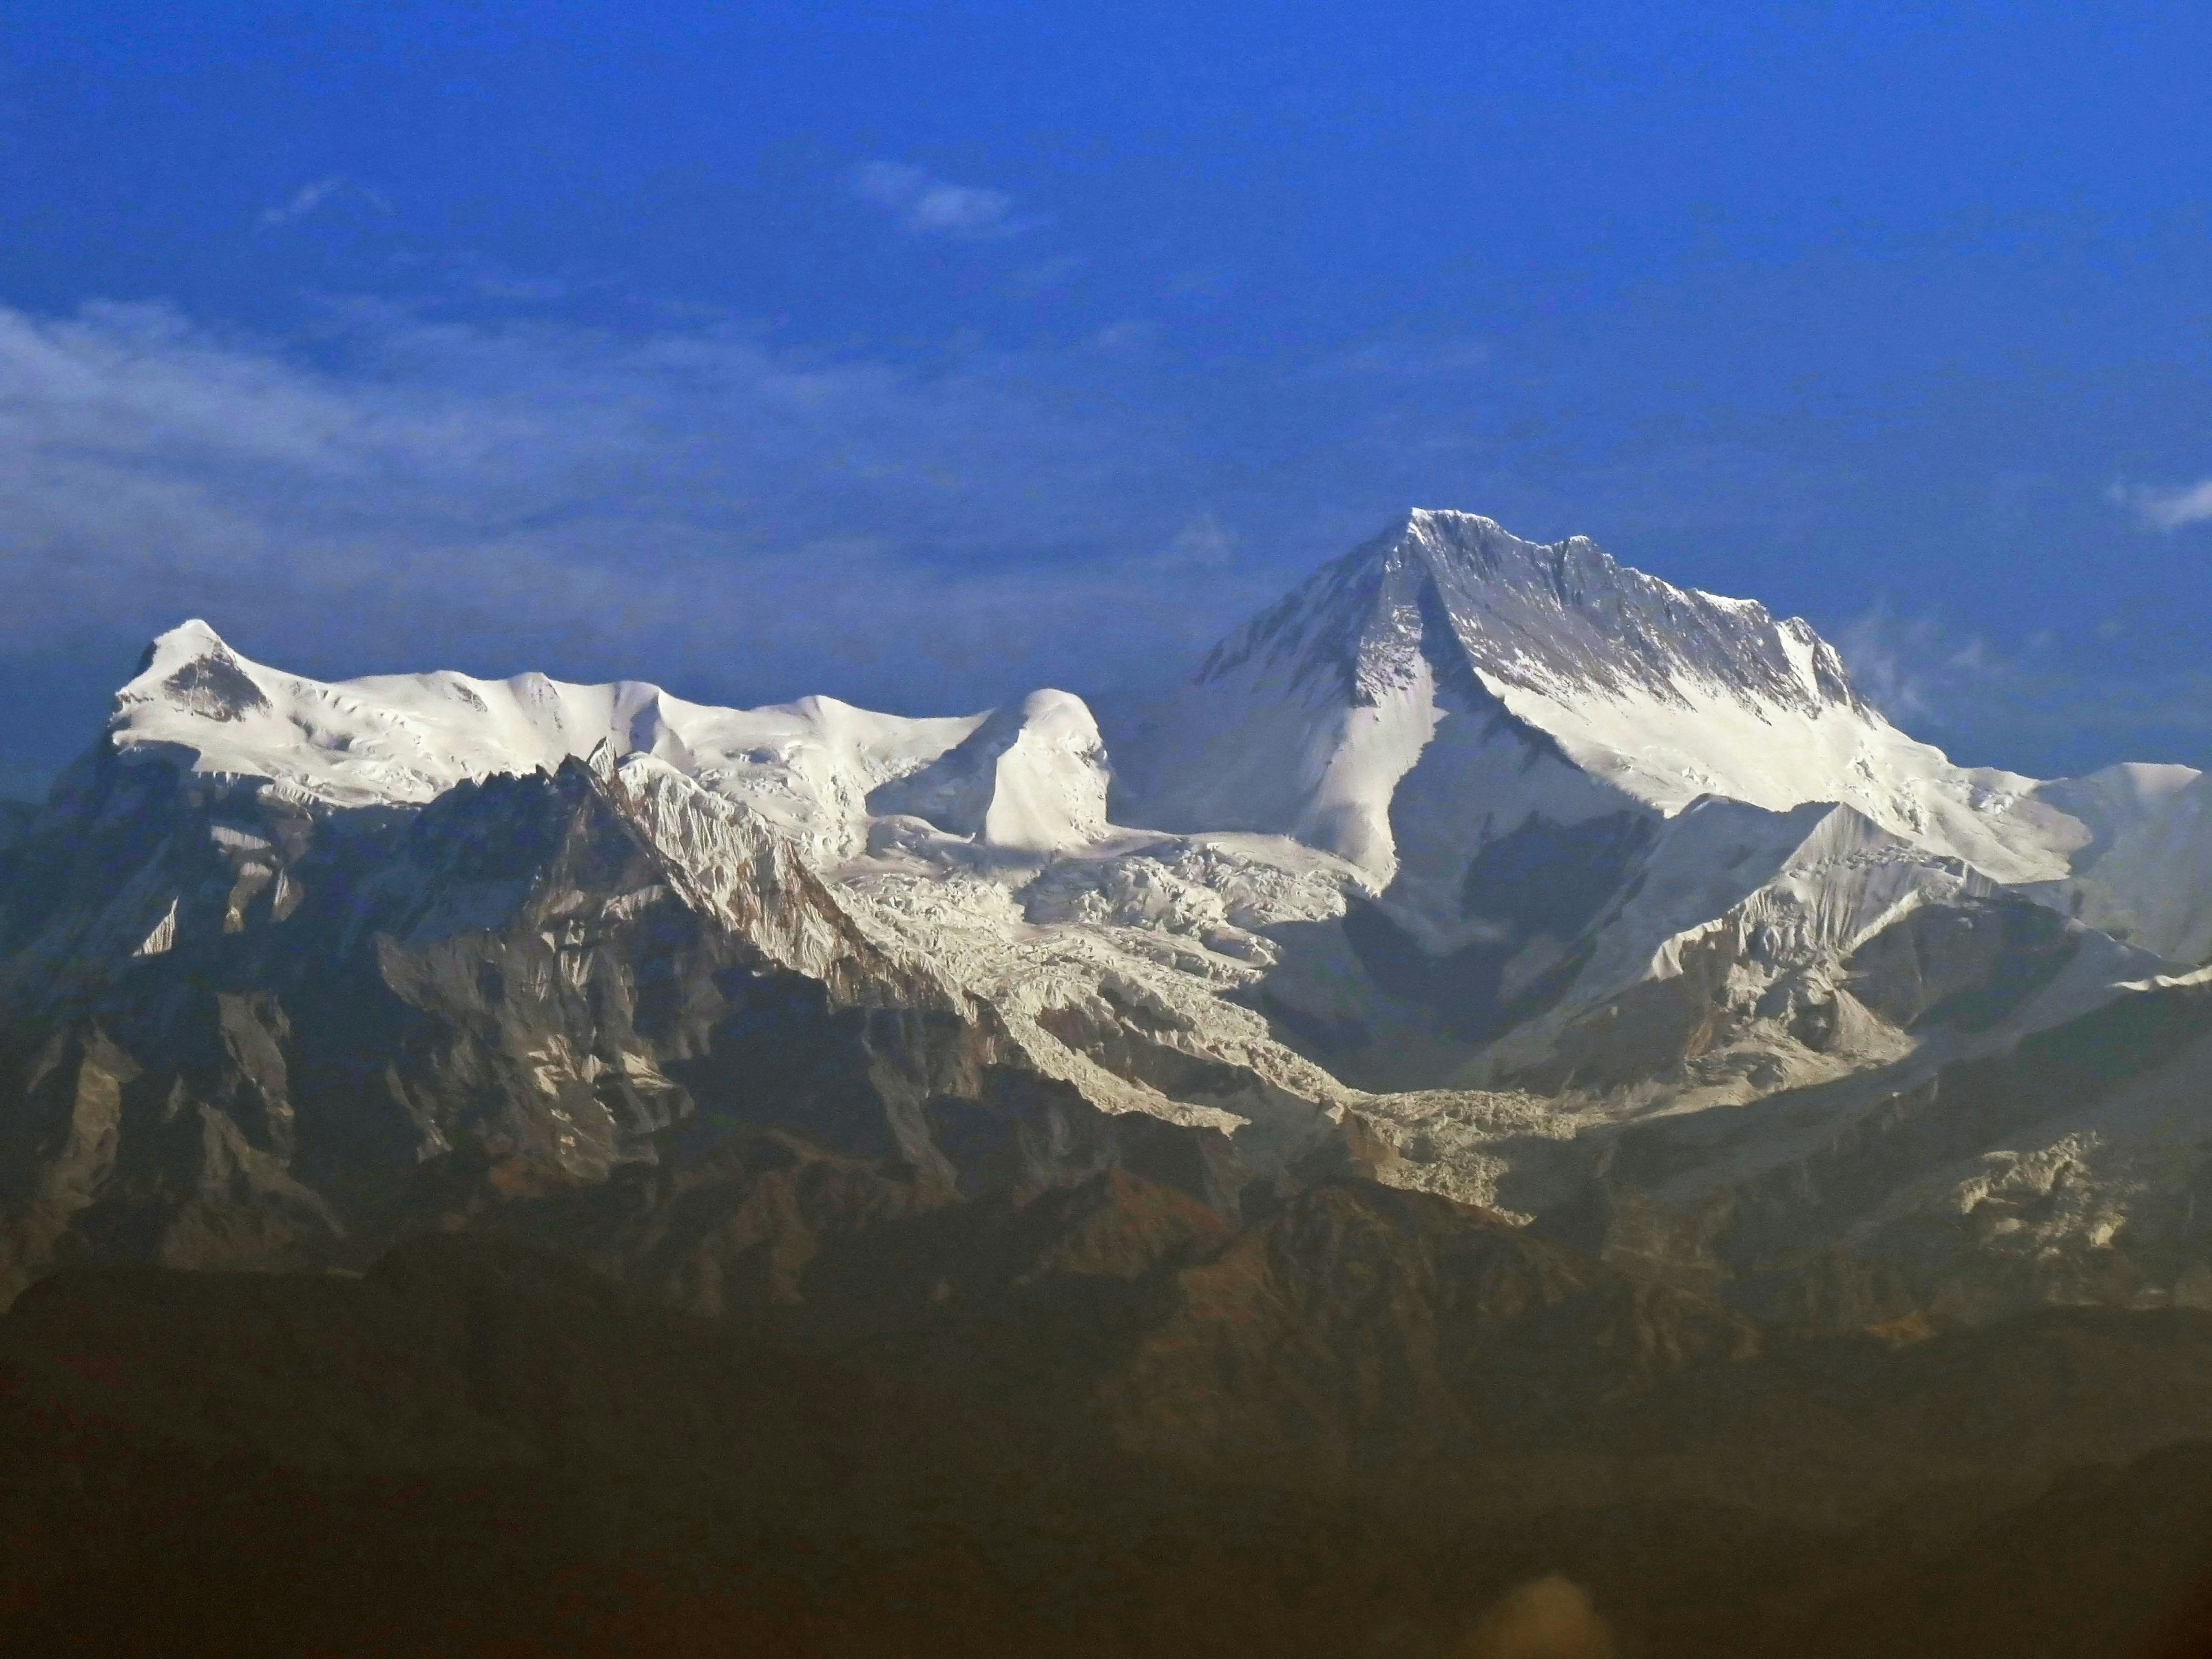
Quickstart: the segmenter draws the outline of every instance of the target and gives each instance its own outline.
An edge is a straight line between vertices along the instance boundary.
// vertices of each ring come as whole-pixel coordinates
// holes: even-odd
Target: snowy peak
[[[117,757],[127,763],[156,763],[209,777],[264,781],[282,797],[333,808],[425,805],[464,781],[546,770],[603,750],[607,761],[648,754],[720,794],[746,801],[822,863],[854,851],[866,836],[860,806],[870,789],[925,767],[976,730],[983,716],[915,720],[871,713],[823,696],[753,711],[691,704],[643,681],[574,685],[533,672],[492,681],[448,671],[325,683],[258,665],[234,653],[206,623],[192,621],[159,636],[149,648],[139,673],[119,691],[108,735]]]
[[[1761,605],[1678,587],[1620,563],[1584,538],[1538,544],[1474,514],[1414,511],[1224,640],[1130,754],[1133,815],[1164,828],[1271,830],[1347,858],[1382,881],[1398,881],[1410,908],[1437,916],[1470,858],[1533,815],[1562,825],[1626,810],[1671,817],[1707,794],[1782,813],[1812,801],[1847,804],[1884,828],[2009,882],[2056,879],[2085,831],[2033,796],[2033,780],[1964,768],[1893,728],[1856,693],[1836,652],[1801,619],[1777,620]]]
[[[208,623],[195,617],[155,638],[142,657],[138,674],[118,693],[117,718],[120,722],[133,706],[155,705],[189,716],[228,724],[269,710],[270,700],[249,665],[236,655]]]
[[[1719,691],[1749,707],[1771,705],[1814,712],[1830,705],[1864,711],[1837,653],[1801,618],[1777,622],[1760,605],[1679,588],[1620,563],[1585,537],[1547,544],[1526,541],[1480,514],[1419,509],[1328,567],[1216,649],[1195,677],[1200,684],[1255,669],[1307,690],[1324,684],[1367,707],[1410,684],[1421,660],[1440,689],[1465,690],[1471,677],[1496,692],[1510,688],[1547,697],[1601,696],[1691,706]]]
[[[2212,959],[2212,776],[2184,766],[2126,764],[2040,787],[2037,799],[2081,823],[2086,842],[2075,853],[2070,879],[2043,891],[2040,896],[2093,926],[2177,961],[2196,963]]]
[[[746,711],[689,703],[647,682],[574,685],[533,672],[493,682],[447,671],[325,684],[265,668],[237,655],[204,623],[193,621],[159,636],[138,674],[119,694],[109,735],[120,760],[161,763],[212,777],[265,781],[284,797],[336,807],[425,805],[463,781],[558,769],[569,758],[584,759],[603,777],[629,757],[650,757],[716,796],[745,804],[825,869],[861,850],[872,814],[910,814],[986,847],[1042,854],[1084,845],[1105,834],[1109,769],[1097,725],[1080,697],[1047,689],[988,714],[921,720],[877,714],[823,696]]]
[[[953,835],[972,837],[988,846],[1044,854],[1095,842],[1105,833],[1109,770],[1103,742],[1090,710],[1081,699],[1064,691],[1042,690],[991,714],[968,738],[920,771],[875,790],[867,803],[874,814],[915,816]]]
[[[1639,696],[1686,705],[1708,688],[1725,689],[1747,705],[1771,705],[1814,712],[1832,705],[1863,710],[1838,657],[1801,618],[1778,622],[1759,604],[1682,589],[1618,562],[1585,537],[1547,545],[1521,540],[1487,519],[1456,513],[1418,512],[1411,515],[1402,538],[1425,568],[1471,665],[1492,684],[1547,694],[1595,690],[1620,698]]]

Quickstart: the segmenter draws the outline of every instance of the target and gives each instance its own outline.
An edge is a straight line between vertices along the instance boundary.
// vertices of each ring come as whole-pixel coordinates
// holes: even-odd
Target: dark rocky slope
[[[177,774],[105,757],[43,815],[37,834],[1,858],[0,952],[10,976],[0,1002],[0,1299],[58,1264],[135,1258],[186,1267],[362,1266],[410,1226],[483,1219],[517,1197],[568,1195],[578,1229],[641,1256],[640,1271],[686,1275],[701,1305],[719,1305],[728,1252],[753,1250],[788,1205],[746,1176],[752,1221],[710,1214],[733,1169],[757,1172],[776,1126],[802,1128],[811,1148],[807,1202],[883,1217],[999,1188],[1020,1194],[1103,1169],[1124,1156],[1233,1212],[1245,1178],[1218,1133],[1107,1118],[1010,1053],[994,1017],[869,941],[783,842],[726,823],[713,864],[672,862],[647,832],[656,803],[629,800],[610,769],[571,761],[558,773],[464,785],[410,815],[307,814],[269,791],[185,801]],[[845,1193],[823,1158],[845,1156],[896,1169],[862,1200]],[[658,1200],[653,1225],[625,1231],[615,1218]]]
[[[1515,1584],[1564,1571],[1638,1654],[2120,1653],[2180,1598],[2212,1547],[2200,1452],[2177,1448],[2124,1470],[2056,1476],[2212,1434],[2212,1316],[2078,1310],[1913,1340],[1806,1339],[1611,1270],[1459,1207],[1340,1179],[1321,1182],[1265,1221],[1234,1230],[1195,1199],[1117,1169],[1020,1200],[1002,1194],[809,1235],[814,1249],[720,1320],[677,1310],[533,1245],[477,1235],[423,1234],[356,1277],[187,1273],[137,1267],[65,1273],[31,1289],[0,1325],[0,1626],[13,1652],[285,1654],[632,1652],[1425,1655],[1451,1654]],[[882,1176],[773,1137],[754,1194]],[[503,1227],[560,1230],[556,1197],[504,1207]],[[1328,1339],[1300,1342],[1321,1297]]]

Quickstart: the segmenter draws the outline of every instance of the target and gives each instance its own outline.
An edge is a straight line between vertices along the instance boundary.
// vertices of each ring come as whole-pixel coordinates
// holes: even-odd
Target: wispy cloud
[[[1963,763],[1996,764],[2045,776],[2085,771],[2123,759],[2150,760],[2199,751],[2203,732],[2212,729],[2212,678],[2195,669],[2148,664],[2128,647],[2129,624],[2115,617],[2064,635],[2046,629],[2001,648],[1980,635],[1962,635],[1934,612],[1902,613],[1887,602],[1880,602],[1832,635],[1859,690],[1888,716],[1917,736],[1937,742]]]
[[[853,169],[849,185],[857,197],[893,214],[908,233],[972,241],[1011,236],[1028,228],[1028,222],[1013,218],[1014,198],[1003,190],[952,183],[911,164],[872,160]]]
[[[2133,509],[2146,521],[2158,529],[2169,532],[2212,520],[2212,477],[2191,484],[2170,488],[2116,485],[2111,493],[2114,500]]]
[[[560,278],[514,276],[486,270],[478,272],[472,281],[475,292],[489,300],[518,302],[547,302],[570,297],[571,285]]]
[[[1880,601],[1836,632],[1833,641],[1859,691],[1890,718],[1901,723],[1924,721],[1945,727],[1960,722],[1960,714],[1987,696],[1994,683],[2007,678],[2012,666],[1980,636],[1958,637],[1936,615],[1900,616],[1887,601]]]
[[[1218,561],[1230,533],[1209,520],[1190,530],[1184,434],[1131,416],[1073,414],[1057,389],[1079,363],[980,354],[932,371],[780,349],[744,328],[709,323],[628,338],[550,325],[463,327],[366,311],[344,374],[303,363],[268,343],[210,334],[165,307],[99,306],[57,319],[0,308],[0,668],[70,647],[125,663],[146,636],[189,614],[205,615],[251,654],[315,674],[432,667],[659,678],[694,696],[750,702],[826,690],[866,702],[939,711],[979,707],[1038,683],[1106,689],[1154,662],[1165,672],[1265,596],[1274,580]],[[1171,584],[1148,576],[1170,544],[1188,573]]]
[[[392,210],[388,198],[341,175],[332,175],[303,185],[284,201],[264,209],[256,222],[264,229],[276,228],[307,218],[331,204],[349,200],[358,201],[380,213],[389,214]]]
[[[1206,511],[1179,529],[1166,551],[1155,562],[1165,568],[1220,568],[1229,564],[1237,549],[1238,538],[1224,526],[1214,514]]]

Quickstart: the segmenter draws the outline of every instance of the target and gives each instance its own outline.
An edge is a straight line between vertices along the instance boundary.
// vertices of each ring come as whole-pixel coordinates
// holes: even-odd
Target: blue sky
[[[1218,632],[1408,505],[1463,507],[1545,539],[1580,532],[1658,574],[1811,617],[1903,723],[1969,759],[2052,775],[2127,757],[2212,763],[2212,156],[2202,82],[2212,16],[2202,5],[1059,5],[154,4],[11,0],[0,46],[0,692],[21,714],[0,738],[0,787],[26,790],[88,742],[148,634],[200,613],[250,655],[319,675],[433,667],[655,678],[692,697],[756,702],[820,690],[907,711],[975,708],[1039,684],[1127,697],[1185,666]]]

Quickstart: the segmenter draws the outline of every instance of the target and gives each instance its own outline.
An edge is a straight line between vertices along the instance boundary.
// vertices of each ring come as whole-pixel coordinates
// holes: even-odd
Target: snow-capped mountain
[[[1401,884],[1412,914],[1443,915],[1469,857],[1533,817],[1563,827],[1620,812],[1668,817],[1706,794],[1782,812],[1814,800],[1849,805],[1878,824],[2008,882],[2060,878],[2080,830],[2034,799],[2034,781],[2003,772],[1954,768],[1938,750],[1901,734],[1857,695],[1837,653],[1802,619],[1775,620],[1759,604],[1683,590],[1620,564],[1585,538],[1532,544],[1478,515],[1419,511],[1316,575],[1218,646],[1127,760],[1141,785],[1140,815],[1174,828],[1239,828],[1289,833]]]
[[[1901,1109],[1969,1067],[2136,1018],[2197,1021],[2202,999],[2160,988],[2212,950],[2212,817],[2190,769],[2136,765],[2059,783],[1957,766],[1887,723],[1809,625],[1632,571],[1582,538],[1540,546],[1471,514],[1415,511],[1233,634],[1115,756],[1079,697],[1049,689],[984,713],[908,720],[816,697],[755,711],[698,706],[641,682],[598,687],[435,672],[324,684],[250,661],[198,621],[157,638],[97,746],[0,853],[0,1218],[15,1275],[126,1236],[193,1257],[312,1259],[404,1212],[429,1170],[476,1170],[470,1205],[712,1155],[701,1126],[736,1116],[908,1164],[941,1196],[1130,1158],[1168,1158],[1191,1194],[1233,1212],[1349,1163],[1711,1279],[1771,1273],[1774,1251],[1717,1255],[1716,1212],[1842,1161],[1856,1182],[1800,1242],[1881,1250],[1913,1306],[1968,1271],[1897,1217],[1967,1189],[1942,1160],[2002,1155],[2013,1169],[2077,1169],[2107,1193],[2054,1248],[2094,1258],[2161,1188],[2135,1153],[2041,1158],[2040,1119]],[[2094,1133],[2195,1170],[2212,1121],[2117,1111]],[[2186,1229],[2128,1294],[2200,1269]],[[1872,1125],[1911,1121],[1888,1162],[1862,1152]],[[2089,1098],[2062,1103],[2077,1142]]]
[[[872,714],[823,696],[755,711],[689,704],[647,683],[576,686],[531,672],[494,682],[446,672],[323,684],[253,664],[235,653],[204,623],[194,619],[155,640],[139,674],[118,692],[110,741],[123,762],[168,761],[196,777],[266,780],[276,797],[322,808],[422,805],[465,781],[556,768],[605,744],[617,757],[642,752],[668,763],[712,792],[745,800],[820,860],[853,848],[862,805],[871,789],[925,767],[975,732],[985,717],[915,720]]]

